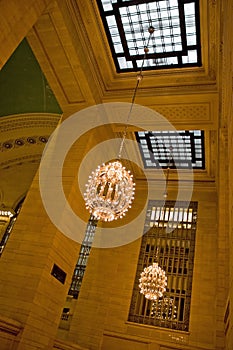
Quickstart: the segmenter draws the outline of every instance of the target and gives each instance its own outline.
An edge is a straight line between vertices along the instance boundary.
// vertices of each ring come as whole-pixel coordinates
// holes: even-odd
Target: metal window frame
[[[148,204],[147,214],[145,224],[145,231],[142,240],[134,286],[132,296],[128,319],[131,322],[185,331],[189,331],[189,322],[191,298],[193,269],[194,261],[196,225],[197,209],[197,202],[189,202],[191,203],[170,201],[164,204],[163,202],[150,200]],[[152,316],[153,302],[147,299],[141,294],[138,287],[140,275],[145,267],[150,265],[157,260],[159,266],[165,270],[168,282],[166,291],[161,299],[162,302],[165,298],[173,300],[176,307],[176,316],[174,310],[166,311],[166,315],[156,317],[156,315]],[[183,211],[179,218],[186,218],[178,223],[174,220],[169,217],[171,210],[174,219],[174,210]],[[161,208],[162,215],[158,215],[151,220],[152,208]],[[184,210],[188,210],[189,215],[184,214]],[[167,232],[167,228],[173,229]],[[165,214],[168,210],[169,215]]]
[[[73,273],[72,280],[68,293],[68,295],[72,295],[74,299],[78,299],[79,294],[86,268],[91,249],[98,221],[91,215],[87,225],[84,238],[82,244],[80,248],[78,260]]]
[[[178,51],[174,51],[154,52],[151,49],[147,55],[147,60],[151,60],[152,64],[148,63],[144,65],[144,70],[151,70],[179,68],[192,67],[199,67],[202,65],[201,50],[200,25],[199,0],[177,0],[178,4],[178,8],[180,25],[180,33],[182,50]],[[121,17],[120,10],[123,7],[129,8],[131,6],[138,6],[142,4],[158,3],[163,0],[131,0],[127,1],[117,0],[112,3],[113,10],[105,11],[101,0],[97,0],[97,2],[107,37],[114,61],[117,73],[122,72],[136,71],[140,70],[144,54],[131,55]],[[195,11],[196,45],[187,45],[187,37],[185,21],[185,13],[184,6],[190,3],[194,3]],[[123,52],[117,53],[114,47],[113,39],[110,30],[107,20],[107,16],[114,16],[120,38],[121,44],[123,47]],[[196,62],[182,62],[182,57],[187,56],[189,50],[196,50],[197,58]],[[132,68],[121,68],[117,59],[122,57],[132,64]],[[161,60],[165,60],[170,57],[177,58],[177,63],[168,64],[161,64]],[[145,28],[141,32],[143,42],[146,42],[147,34]],[[153,19],[148,18],[146,22],[147,28],[151,25],[153,25]],[[141,28],[146,26],[142,22]],[[164,38],[162,34],[160,38]]]
[[[197,169],[201,170],[205,169],[205,149],[204,130],[179,130],[180,131],[153,131],[137,132],[134,134],[139,145],[140,152],[144,166],[147,169],[165,168],[178,169]],[[152,140],[156,140],[154,144],[152,144]],[[198,131],[199,135],[195,135],[197,131]],[[145,151],[149,155],[146,157]],[[147,165],[149,161],[152,165]],[[140,134],[144,134],[144,136],[140,136]],[[170,159],[171,155],[173,159]]]

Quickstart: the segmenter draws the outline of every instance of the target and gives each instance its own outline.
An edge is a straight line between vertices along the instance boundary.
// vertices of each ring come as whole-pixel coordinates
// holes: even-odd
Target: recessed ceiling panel
[[[143,61],[145,45],[150,49],[144,64],[144,70],[167,68],[201,66],[201,61],[199,11],[199,0],[158,0],[154,1],[146,0],[97,0],[103,22],[112,52],[117,71],[119,72],[140,70]],[[153,26],[155,30],[148,45],[148,39],[149,35],[148,30],[149,26]]]

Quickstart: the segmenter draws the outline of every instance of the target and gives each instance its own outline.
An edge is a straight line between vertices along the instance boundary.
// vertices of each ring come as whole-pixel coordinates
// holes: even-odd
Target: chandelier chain
[[[169,151],[170,152],[169,157],[167,169],[166,176],[165,187],[164,196],[165,200],[168,196],[168,189],[169,175],[171,167],[171,163],[172,163],[173,156],[172,152],[173,148],[174,147],[170,146]]]
[[[126,126],[125,126],[123,134],[122,139],[120,146],[118,157],[118,159],[121,159],[122,153],[123,148],[126,137],[127,132],[128,128],[128,124],[132,111],[135,101],[137,93],[138,88],[143,76],[142,74],[145,60],[146,60],[147,54],[149,51],[149,49],[148,48],[151,37],[154,32],[154,27],[152,26],[151,25],[148,29],[150,35],[149,35],[146,46],[144,48],[144,54],[143,58],[142,63],[139,74],[137,74],[137,79],[136,86],[135,86],[132,98],[131,103],[130,109],[126,120]]]
[[[129,208],[131,208],[131,204],[134,199],[135,188],[135,184],[133,181],[133,176],[122,164],[120,160],[123,147],[127,131],[127,125],[124,130],[123,136],[120,147],[118,158],[118,160],[105,164],[99,165],[96,170],[92,172],[86,185],[86,189],[84,196],[86,207],[89,211],[97,220],[108,221],[116,220],[125,216]],[[140,73],[137,77],[137,82],[135,87],[129,112],[127,117],[126,126],[128,122],[132,111],[136,96],[137,91],[139,84],[142,79],[142,71],[147,52],[149,51],[148,46],[151,35],[154,31],[154,29],[151,25],[148,29],[150,34],[147,45],[144,48],[144,56],[141,68]]]

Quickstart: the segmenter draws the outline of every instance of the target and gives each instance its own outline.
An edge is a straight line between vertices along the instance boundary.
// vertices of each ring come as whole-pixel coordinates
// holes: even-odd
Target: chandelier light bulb
[[[165,297],[161,299],[157,299],[157,300],[152,302],[151,312],[151,316],[156,318],[157,319],[169,320],[173,320],[177,318],[177,308],[175,304],[174,305],[174,300],[173,298]]]
[[[86,185],[86,191],[84,196],[86,207],[95,218],[102,221],[112,221],[124,217],[134,198],[135,184],[133,181],[133,177],[128,170],[125,169],[120,161],[115,161],[107,164],[104,163],[95,170],[89,177],[88,183]]]
[[[165,274],[165,271],[159,267],[158,263],[153,263],[153,264],[145,268],[142,272],[140,276],[139,283],[140,292],[144,295],[146,299],[153,300],[157,300],[157,299],[162,297],[164,292],[166,291],[167,282],[167,278]]]

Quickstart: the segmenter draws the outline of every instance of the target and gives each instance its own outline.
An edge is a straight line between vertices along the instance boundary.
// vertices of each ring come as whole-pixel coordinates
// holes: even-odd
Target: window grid
[[[15,211],[15,215],[11,217],[11,218],[5,232],[2,237],[1,241],[0,242],[0,258],[6,246],[8,240],[10,236],[12,230],[19,214],[23,204],[25,198],[23,198],[19,203],[16,208]]]
[[[188,332],[191,295],[192,280],[194,256],[196,224],[197,206],[197,202],[191,202],[188,207],[182,202],[175,206],[175,202],[167,202],[163,207],[160,201],[149,201],[147,213],[147,219],[145,223],[145,234],[143,235],[133,293],[129,315],[129,321],[139,323],[180,330]],[[139,291],[138,287],[140,275],[144,268],[152,264],[157,261],[159,265],[165,272],[167,277],[167,288],[162,298],[155,302],[146,299]]]
[[[73,274],[71,285],[69,290],[68,295],[72,295],[76,300],[78,297],[79,293],[84,275],[88,259],[90,254],[91,248],[93,241],[97,224],[98,221],[92,216],[91,216],[88,222],[86,229],[85,235],[81,246],[80,249],[78,260]]]
[[[158,0],[154,1],[150,0],[129,0],[125,1],[115,0],[97,0],[99,8],[117,70],[119,72],[140,70],[143,61],[144,53],[144,48],[147,44],[148,36],[148,27],[152,25],[155,29],[148,47],[150,52],[147,55],[147,59],[144,63],[144,70],[149,69],[170,68],[192,66],[201,66],[200,26],[199,21],[199,0]]]
[[[166,168],[169,166],[170,168],[191,169],[189,168],[198,169],[205,169],[204,131],[200,130],[186,130],[184,131],[141,131],[135,133],[145,168],[160,168],[158,167]]]

